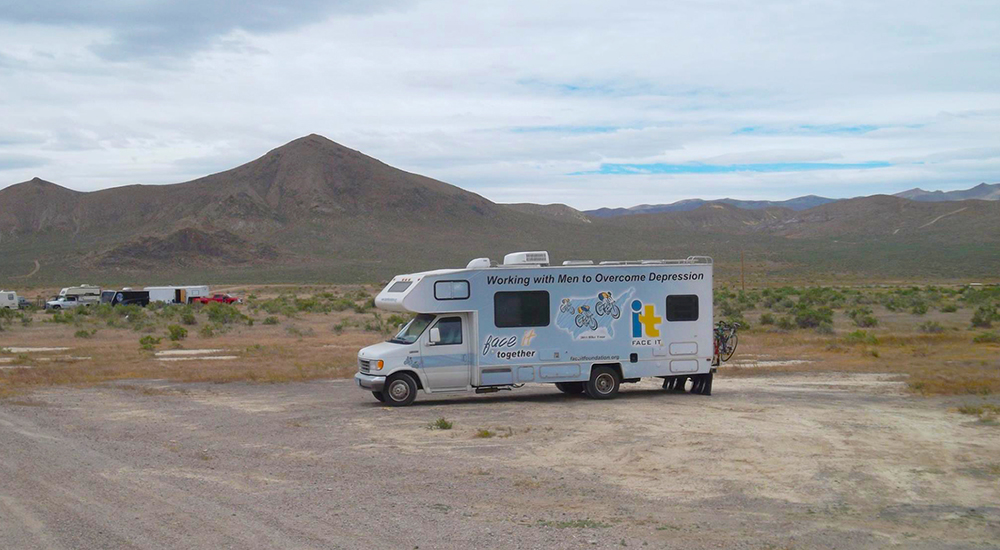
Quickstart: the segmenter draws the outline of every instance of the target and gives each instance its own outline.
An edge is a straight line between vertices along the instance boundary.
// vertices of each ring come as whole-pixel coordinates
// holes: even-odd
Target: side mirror
[[[441,336],[439,327],[430,328],[429,339],[430,344],[439,344],[441,341]]]

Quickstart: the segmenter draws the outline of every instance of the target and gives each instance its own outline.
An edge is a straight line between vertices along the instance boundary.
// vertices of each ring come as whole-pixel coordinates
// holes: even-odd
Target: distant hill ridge
[[[642,206],[607,215],[579,211],[566,205],[498,204],[456,186],[404,171],[315,134],[294,140],[234,169],[173,185],[132,185],[83,193],[37,178],[0,190],[0,282],[9,278],[29,284],[57,284],[78,280],[122,284],[147,284],[184,280],[246,282],[375,282],[397,274],[443,267],[460,267],[476,256],[498,258],[514,250],[549,250],[555,259],[615,260],[710,255],[718,261],[720,275],[728,272],[741,251],[765,268],[769,278],[861,277],[879,278],[996,276],[1000,269],[1000,204],[996,185],[981,185],[964,192],[937,193],[908,191],[911,198],[881,195],[842,200],[811,196],[784,201],[692,200],[666,205]]]
[[[646,204],[625,208],[602,208],[583,211],[583,215],[593,218],[607,218],[627,215],[666,212],[679,212],[693,210],[705,204],[727,204],[746,209],[757,209],[781,207],[797,211],[806,210],[843,199],[834,199],[812,195],[808,195],[781,201],[753,200],[741,200],[729,198],[713,200],[687,199],[668,204],[650,205]],[[921,202],[935,202],[969,200],[1000,200],[1000,183],[994,184],[982,183],[969,189],[952,191],[927,191],[917,188],[894,194],[893,196]]]

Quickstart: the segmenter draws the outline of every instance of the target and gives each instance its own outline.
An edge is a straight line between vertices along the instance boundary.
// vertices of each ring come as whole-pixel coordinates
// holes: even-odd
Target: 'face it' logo
[[[644,337],[653,338],[661,336],[658,326],[662,323],[662,318],[656,314],[654,304],[643,304],[640,300],[636,299],[631,302],[632,316],[632,334],[633,338],[640,338]]]

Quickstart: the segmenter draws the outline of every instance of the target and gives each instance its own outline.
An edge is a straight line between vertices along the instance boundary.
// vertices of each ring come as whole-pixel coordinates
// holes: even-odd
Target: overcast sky
[[[452,183],[499,202],[561,202],[580,208],[668,202],[685,198],[783,199],[810,193],[834,197],[896,192],[912,187],[952,189],[1000,180],[1000,1],[978,1],[626,1],[384,1],[164,0],[158,1],[0,0],[0,188],[37,176],[80,191],[134,183],[175,183],[233,167],[297,137],[315,132],[395,166]]]

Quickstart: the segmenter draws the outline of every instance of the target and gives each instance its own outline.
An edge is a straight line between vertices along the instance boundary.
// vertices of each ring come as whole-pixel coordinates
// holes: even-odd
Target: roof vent
[[[491,265],[490,259],[486,257],[481,258],[477,258],[470,261],[467,266],[467,269],[478,269],[489,268]]]
[[[595,263],[591,260],[567,260],[562,263],[563,266],[573,266],[592,265]]]
[[[549,257],[547,251],[530,251],[528,252],[518,252],[507,254],[504,258],[503,265],[507,266],[512,265],[534,265],[549,266]]]

